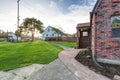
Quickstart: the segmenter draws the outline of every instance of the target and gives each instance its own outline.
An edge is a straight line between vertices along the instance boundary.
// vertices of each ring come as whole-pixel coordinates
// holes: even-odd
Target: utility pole
[[[19,4],[20,0],[18,0],[17,3],[18,7],[17,18],[17,30],[19,27]]]
[[[20,0],[18,0],[17,3],[18,8],[17,13],[17,31],[19,27],[19,4]],[[18,40],[18,34],[17,36],[17,42]]]

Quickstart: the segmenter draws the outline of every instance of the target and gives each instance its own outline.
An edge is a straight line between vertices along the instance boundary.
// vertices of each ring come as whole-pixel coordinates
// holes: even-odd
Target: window
[[[82,35],[84,36],[88,36],[88,32],[86,31],[84,31]]]
[[[120,16],[115,16],[111,17],[111,34],[113,38],[118,38],[119,37],[120,39]]]
[[[49,27],[48,29],[48,33],[50,31]]]
[[[48,37],[48,34],[46,34],[46,37]]]
[[[54,36],[54,34],[51,35]]]

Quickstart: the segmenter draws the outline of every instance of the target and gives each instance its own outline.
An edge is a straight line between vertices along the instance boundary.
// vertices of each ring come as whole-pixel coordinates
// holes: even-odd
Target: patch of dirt
[[[86,50],[84,51],[82,51],[74,58],[81,63],[86,66],[90,69],[96,72],[97,73],[101,74],[108,77],[108,78],[113,79],[114,75],[119,75],[120,77],[120,66],[116,65],[113,65],[101,63],[98,63],[105,68],[101,68],[97,66],[95,66],[97,65],[93,62],[92,57],[90,53],[90,51]]]

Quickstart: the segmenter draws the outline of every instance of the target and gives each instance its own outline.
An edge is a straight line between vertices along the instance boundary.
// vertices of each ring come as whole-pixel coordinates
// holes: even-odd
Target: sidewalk
[[[47,65],[41,69],[39,70],[31,76],[28,80],[79,80],[65,65],[59,60],[61,59],[56,59],[56,60]],[[83,80],[82,78],[81,80]]]
[[[80,50],[83,50],[81,49],[74,49],[68,48],[70,49],[66,49],[59,53],[59,59],[63,62],[66,67],[68,67],[69,70],[81,80],[110,80],[110,79],[102,75],[98,74],[84,66],[85,65],[80,64],[79,62],[74,59],[74,57],[78,54]]]
[[[0,71],[0,80],[28,80],[30,76],[34,74],[36,72],[44,67],[46,65],[38,64],[33,64],[28,66],[20,68],[19,68],[5,72],[4,71]]]

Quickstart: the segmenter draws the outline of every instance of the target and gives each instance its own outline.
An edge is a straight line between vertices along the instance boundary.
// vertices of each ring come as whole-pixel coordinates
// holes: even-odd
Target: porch
[[[90,48],[91,46],[91,30],[90,23],[80,23],[82,24],[78,24],[76,28],[77,28],[77,48]]]

